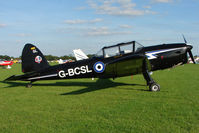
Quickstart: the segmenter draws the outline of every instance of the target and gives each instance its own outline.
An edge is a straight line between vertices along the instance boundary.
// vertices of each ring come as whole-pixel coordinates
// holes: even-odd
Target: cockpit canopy
[[[143,46],[137,42],[135,41],[131,41],[133,42],[122,43],[106,47],[102,48],[95,56],[99,57],[103,57],[106,58],[120,55],[132,53],[136,53],[142,50]]]

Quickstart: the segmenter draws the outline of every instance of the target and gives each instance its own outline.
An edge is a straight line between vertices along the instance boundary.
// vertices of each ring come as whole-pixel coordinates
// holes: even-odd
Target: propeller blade
[[[190,49],[188,52],[191,58],[193,63],[196,64],[192,53]]]
[[[187,42],[183,34],[182,35],[185,43],[187,44]]]

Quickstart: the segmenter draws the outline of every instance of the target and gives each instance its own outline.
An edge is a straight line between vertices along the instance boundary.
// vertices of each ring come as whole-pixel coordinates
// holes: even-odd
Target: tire
[[[157,92],[155,91],[160,91],[160,85],[156,83],[153,83],[149,85],[149,86],[150,91]]]
[[[26,85],[26,88],[31,88],[32,87],[32,83],[31,85],[30,83]]]

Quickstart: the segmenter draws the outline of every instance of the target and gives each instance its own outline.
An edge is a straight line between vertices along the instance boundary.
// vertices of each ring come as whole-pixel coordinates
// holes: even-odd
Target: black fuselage
[[[151,65],[152,71],[162,69],[169,68],[173,66],[178,65],[179,63],[183,64],[187,63],[187,53],[189,49],[189,45],[187,45],[184,43],[177,43],[175,44],[166,44],[158,45],[154,46],[144,47],[145,54],[146,54],[148,59],[149,59]]]
[[[123,43],[103,48],[102,51],[103,54],[100,56],[95,56],[89,59],[52,66],[48,64],[45,58],[38,48],[31,44],[27,44],[24,48],[22,56],[22,69],[25,73],[24,75],[12,76],[6,80],[20,80],[31,81],[31,82],[39,80],[65,79],[84,78],[96,78],[94,77],[103,78],[113,78],[131,75],[134,75],[167,68],[180,64],[184,64],[187,63],[187,52],[191,50],[192,46],[185,44],[187,43],[165,44],[160,45],[145,47],[141,47],[135,48],[138,46],[135,41],[127,43]],[[111,56],[107,56],[106,50],[112,49],[113,48],[117,48],[116,54]],[[131,51],[123,48],[123,46],[129,46],[133,49]]]

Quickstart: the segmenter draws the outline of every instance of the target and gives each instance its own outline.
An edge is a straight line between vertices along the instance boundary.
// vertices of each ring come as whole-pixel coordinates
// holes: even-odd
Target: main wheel
[[[31,88],[32,86],[32,84],[30,83],[26,85],[26,88]]]
[[[156,83],[153,83],[149,85],[149,86],[150,91],[157,92],[155,91],[160,91],[160,85]]]

